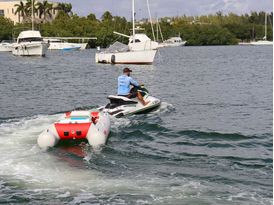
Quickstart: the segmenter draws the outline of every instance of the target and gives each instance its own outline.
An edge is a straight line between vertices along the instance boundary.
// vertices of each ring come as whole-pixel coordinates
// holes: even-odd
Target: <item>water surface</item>
[[[99,151],[95,151],[85,144],[74,146],[61,146],[45,151],[40,150],[36,143],[37,136],[52,123],[60,118],[62,112],[77,109],[90,109],[107,103],[106,96],[116,93],[117,78],[122,72],[123,66],[99,65],[94,63],[94,50],[74,52],[49,52],[46,58],[15,57],[8,53],[0,53],[0,96],[0,203],[51,204],[266,204],[272,204],[272,97],[272,47],[240,46],[217,46],[215,47],[194,47],[166,48],[159,51],[154,65],[146,66],[129,66],[133,71],[132,76],[138,81],[145,84],[152,94],[163,102],[159,110],[148,115],[133,116],[126,119],[112,119],[111,133],[107,145]]]

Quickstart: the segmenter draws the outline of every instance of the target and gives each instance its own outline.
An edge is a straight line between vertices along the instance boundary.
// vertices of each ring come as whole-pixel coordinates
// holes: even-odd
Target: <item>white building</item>
[[[6,1],[0,0],[0,16],[3,16],[10,19],[14,22],[14,24],[22,22],[23,18],[19,13],[16,13],[16,11],[17,7],[14,5],[19,4],[20,4],[20,2],[19,0],[15,1]],[[52,14],[52,18],[53,20],[56,16],[58,12],[56,9],[53,9],[51,13]],[[38,14],[35,14],[35,19],[40,21],[43,19],[39,19],[39,18]],[[55,8],[58,4],[59,3],[57,3],[50,2],[48,3],[52,3]],[[25,4],[27,2],[23,0],[22,2]]]

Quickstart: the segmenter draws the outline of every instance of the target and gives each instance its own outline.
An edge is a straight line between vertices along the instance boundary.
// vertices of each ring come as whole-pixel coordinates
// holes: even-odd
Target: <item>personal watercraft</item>
[[[47,129],[41,133],[38,137],[37,141],[38,145],[42,148],[46,148],[53,147],[60,141],[71,140],[80,140],[87,139],[89,144],[94,147],[97,147],[106,143],[110,130],[110,122],[109,113],[101,112],[97,110],[93,110],[91,111],[77,111],[67,112],[59,121],[54,123]]]
[[[101,111],[107,112],[111,115],[118,118],[121,117],[134,114],[144,114],[152,111],[156,109],[160,106],[161,102],[160,100],[150,95],[147,89],[143,86],[137,88],[138,91],[142,94],[144,101],[149,102],[148,104],[144,106],[138,99],[138,98],[131,99],[125,96],[111,95],[107,97],[110,101],[106,106],[101,106],[103,107],[97,108]]]

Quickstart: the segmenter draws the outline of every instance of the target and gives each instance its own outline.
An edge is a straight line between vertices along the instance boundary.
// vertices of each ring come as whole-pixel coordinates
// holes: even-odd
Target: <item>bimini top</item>
[[[27,30],[29,31],[23,31],[19,34],[18,39],[27,38],[41,38],[41,35],[39,31]]]

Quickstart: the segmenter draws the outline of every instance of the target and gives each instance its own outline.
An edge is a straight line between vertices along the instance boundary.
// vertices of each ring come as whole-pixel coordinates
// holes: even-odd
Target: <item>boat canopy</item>
[[[141,33],[143,34],[135,34],[134,39],[135,39],[135,43],[143,42],[150,41],[152,40],[147,36],[148,35]],[[130,36],[129,41],[131,43],[133,43],[133,36]]]
[[[27,30],[29,31],[23,31],[19,34],[18,39],[23,38],[41,38],[41,35],[39,31]]]
[[[104,51],[109,53],[113,52],[124,52],[129,51],[129,47],[126,45],[120,42],[116,41],[114,44],[110,45],[111,46]]]

